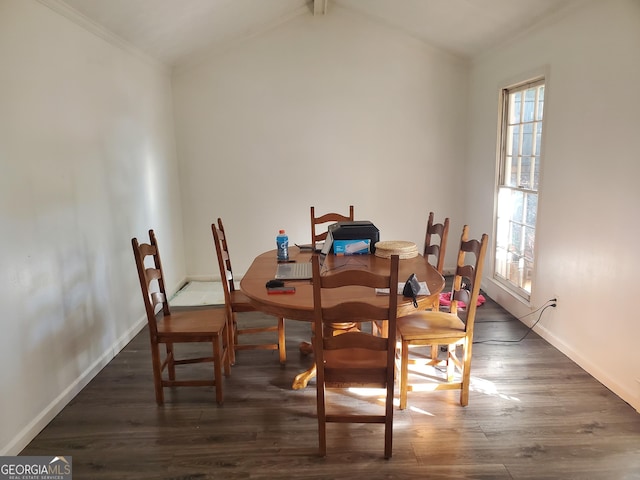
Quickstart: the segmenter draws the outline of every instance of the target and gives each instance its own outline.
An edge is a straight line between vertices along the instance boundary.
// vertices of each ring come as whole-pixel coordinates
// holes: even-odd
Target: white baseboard
[[[133,338],[142,330],[147,323],[146,314],[133,325],[119,338],[89,367],[77,378],[56,398],[39,413],[29,424],[24,427],[4,449],[0,452],[0,456],[11,456],[18,455],[55,417]]]
[[[573,361],[607,388],[609,389],[623,400],[634,408],[640,413],[640,396],[632,389],[636,386],[628,386],[622,385],[613,379],[588,357],[583,356],[550,332],[544,327],[539,325],[534,328],[535,332]]]
[[[220,276],[206,275],[198,275],[194,276],[190,276],[186,277],[185,282],[196,281],[204,282],[215,281],[220,281]]]
[[[10,456],[19,454],[55,417],[121,350],[147,325],[146,315],[143,315],[108,348],[104,351],[102,355],[68,386],[28,424],[16,435],[10,443],[0,450],[0,456]],[[189,279],[184,277],[172,290],[174,295]]]
[[[197,275],[195,276],[190,276],[186,277],[185,282],[186,283],[193,281],[206,282],[221,282],[221,276],[205,275]],[[237,285],[242,279],[244,275],[238,275],[234,274],[234,281]]]

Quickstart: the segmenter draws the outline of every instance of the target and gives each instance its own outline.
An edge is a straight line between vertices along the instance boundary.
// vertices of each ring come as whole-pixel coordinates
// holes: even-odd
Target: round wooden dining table
[[[277,267],[276,252],[275,248],[256,257],[240,282],[241,289],[256,309],[265,313],[284,318],[302,321],[313,322],[314,318],[313,291],[311,280],[285,280],[285,286],[295,286],[296,291],[292,294],[269,294],[265,282],[274,279]],[[414,306],[413,299],[401,296],[398,299],[398,317],[405,316],[431,304],[444,288],[445,281],[443,277],[421,254],[412,258],[399,260],[399,278],[403,283],[412,273],[417,276],[418,281],[425,282],[430,294],[417,297],[418,308]],[[372,255],[361,255],[339,256],[328,254],[324,262],[321,275],[330,275],[336,271],[344,269],[364,269],[382,274],[389,272],[390,259]],[[348,300],[384,305],[387,301],[384,295],[379,294],[370,288],[353,286],[340,289],[332,289],[323,294],[323,305],[328,306]],[[290,261],[301,262],[310,262],[313,251],[301,250],[297,247],[291,247],[289,251]],[[315,367],[297,376],[293,383],[293,389],[305,388],[308,382],[315,374]],[[309,347],[301,346],[301,350]]]

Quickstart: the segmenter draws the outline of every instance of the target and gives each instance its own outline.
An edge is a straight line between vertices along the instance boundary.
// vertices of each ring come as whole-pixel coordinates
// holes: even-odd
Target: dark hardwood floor
[[[310,338],[310,324],[287,320],[287,365],[281,368],[276,351],[242,351],[224,384],[225,404],[217,407],[213,387],[193,387],[165,390],[166,406],[155,405],[147,330],[142,331],[20,454],[73,456],[74,480],[125,479],[270,479],[293,478],[324,479],[351,478],[382,479],[452,478],[499,479],[640,479],[640,416],[637,412],[532,331],[521,343],[502,344],[486,340],[520,339],[528,329],[490,300],[479,309],[476,330],[477,343],[474,347],[470,404],[461,408],[458,391],[410,392],[408,410],[395,410],[393,458],[384,460],[382,425],[328,425],[328,457],[317,457],[317,425],[315,415],[315,382],[302,391],[291,390],[293,376],[310,366],[313,359],[299,353],[297,344]],[[376,396],[360,396],[362,391],[331,395],[332,402],[367,409],[378,408]],[[204,364],[187,367],[209,373]]]

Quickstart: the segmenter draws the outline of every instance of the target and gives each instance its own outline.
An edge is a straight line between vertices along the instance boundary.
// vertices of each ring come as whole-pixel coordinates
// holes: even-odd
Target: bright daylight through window
[[[530,297],[535,259],[535,232],[537,212],[544,97],[544,79],[503,90],[502,95],[502,111],[500,133],[500,166],[497,188],[498,201],[496,223],[494,277],[528,301]]]

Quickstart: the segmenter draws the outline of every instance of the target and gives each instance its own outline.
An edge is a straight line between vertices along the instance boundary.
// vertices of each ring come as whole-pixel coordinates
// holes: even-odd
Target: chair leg
[[[454,378],[455,370],[455,362],[453,357],[454,357],[456,346],[455,344],[453,345],[447,345],[446,368],[447,382],[452,382]]]
[[[401,410],[406,409],[407,403],[408,381],[408,374],[409,352],[409,343],[403,339],[401,343],[401,358],[400,365],[401,363],[400,374],[400,398],[399,407]]]
[[[236,348],[235,348],[238,341],[237,330],[237,326],[236,313],[231,311],[229,312],[230,320],[227,327],[228,329],[228,340],[229,356],[229,360],[231,365],[235,365],[236,359],[235,354]]]
[[[221,337],[222,343],[222,348],[223,364],[225,378],[231,376],[231,353],[234,349],[230,347],[228,340],[229,340],[229,333],[228,324],[227,324]]]
[[[433,363],[434,361],[434,365],[437,364],[439,352],[439,345],[435,344],[433,345],[431,345],[431,357]]]
[[[318,429],[319,435],[319,453],[322,457],[326,456],[326,414],[325,407],[324,388],[318,384],[317,389],[317,397],[318,395],[317,404]]]
[[[159,344],[151,342],[151,346],[152,362],[154,382],[155,393],[157,405],[162,406],[164,402],[162,379],[161,365],[159,349]]]
[[[327,456],[326,455],[326,423],[322,422],[319,426],[319,455],[323,457]]]
[[[220,345],[221,339],[218,335],[213,338],[213,355],[214,377],[216,393],[216,400],[218,405],[222,405],[223,401],[222,376],[222,368],[221,364],[222,358]]]
[[[393,431],[393,412],[394,406],[393,402],[394,398],[393,391],[393,387],[388,388],[388,393],[386,397],[385,412],[385,442],[384,455],[388,460],[392,455]]]
[[[285,325],[284,318],[278,317],[278,340],[279,358],[280,364],[284,365],[286,362],[286,354]]]
[[[388,459],[392,457],[392,426],[386,426],[385,424],[385,437],[384,456],[387,460]]]
[[[471,342],[465,341],[464,347],[464,351],[462,379],[460,402],[461,406],[467,406],[469,399],[470,372],[471,360]]]
[[[166,343],[167,365],[169,380],[174,381],[175,379],[175,361],[173,343]]]

